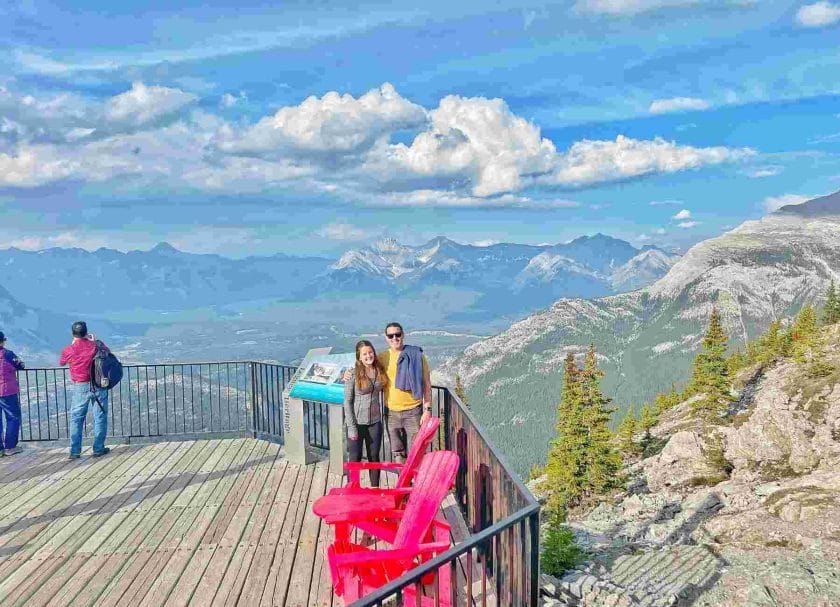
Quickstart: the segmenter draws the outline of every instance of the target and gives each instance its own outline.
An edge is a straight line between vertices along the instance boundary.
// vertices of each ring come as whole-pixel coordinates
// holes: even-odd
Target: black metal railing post
[[[255,438],[257,435],[257,414],[255,381],[256,363],[252,361],[248,363],[248,368],[250,372],[251,387],[250,394],[250,404],[252,412],[252,433]],[[246,398],[246,403],[249,401]]]
[[[530,548],[530,576],[529,603],[530,607],[538,607],[539,589],[540,561],[540,510],[536,510],[529,518]]]

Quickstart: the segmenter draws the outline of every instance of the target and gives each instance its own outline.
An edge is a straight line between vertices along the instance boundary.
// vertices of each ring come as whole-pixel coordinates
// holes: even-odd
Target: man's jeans
[[[404,464],[407,453],[410,449],[415,437],[419,431],[422,414],[422,404],[404,411],[396,411],[385,408],[386,420],[391,446],[392,455],[395,462]]]
[[[16,447],[18,443],[19,434],[21,419],[21,410],[18,394],[9,395],[0,398],[0,449],[12,449]],[[5,434],[3,434],[4,420],[5,418]]]
[[[102,407],[97,404],[89,382],[74,382],[71,387],[72,404],[71,415],[71,440],[70,455],[77,455],[81,454],[83,428],[89,405],[91,405],[94,424],[93,433],[93,453],[101,453],[104,449],[107,430],[108,391],[104,389],[96,389],[96,394]]]

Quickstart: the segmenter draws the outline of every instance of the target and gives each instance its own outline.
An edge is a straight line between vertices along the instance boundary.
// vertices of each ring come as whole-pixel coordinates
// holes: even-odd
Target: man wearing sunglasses
[[[385,388],[386,420],[394,460],[399,463],[404,463],[406,454],[419,430],[420,425],[431,415],[432,408],[430,370],[427,359],[419,347],[404,345],[405,338],[404,331],[400,323],[392,322],[385,327],[385,335],[389,348],[377,356],[386,370],[388,381]],[[400,389],[408,387],[407,382],[414,389]],[[421,379],[422,385],[417,385],[417,379]]]

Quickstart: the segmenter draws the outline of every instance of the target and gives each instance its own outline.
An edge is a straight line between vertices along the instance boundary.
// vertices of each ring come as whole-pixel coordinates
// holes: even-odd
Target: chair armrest
[[[348,472],[352,470],[370,470],[374,469],[381,470],[400,470],[404,465],[394,462],[344,462],[344,470]]]
[[[332,514],[324,518],[324,521],[329,524],[350,523],[374,519],[389,518],[395,518],[403,513],[398,510],[377,510],[361,509],[346,511],[340,513]]]
[[[333,564],[337,567],[351,567],[364,564],[378,562],[400,560],[409,560],[421,555],[430,553],[443,552],[450,548],[449,542],[432,542],[434,543],[421,544],[415,547],[379,550],[374,550],[363,552],[353,552],[341,554],[336,553]]]

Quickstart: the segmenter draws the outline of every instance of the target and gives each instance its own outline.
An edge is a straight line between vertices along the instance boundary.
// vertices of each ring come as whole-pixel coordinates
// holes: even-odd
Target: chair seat
[[[357,512],[374,514],[379,511],[393,510],[395,506],[395,499],[393,495],[365,492],[347,494],[343,493],[333,494],[332,493],[319,497],[313,504],[312,509],[313,513],[322,518],[338,514]]]

